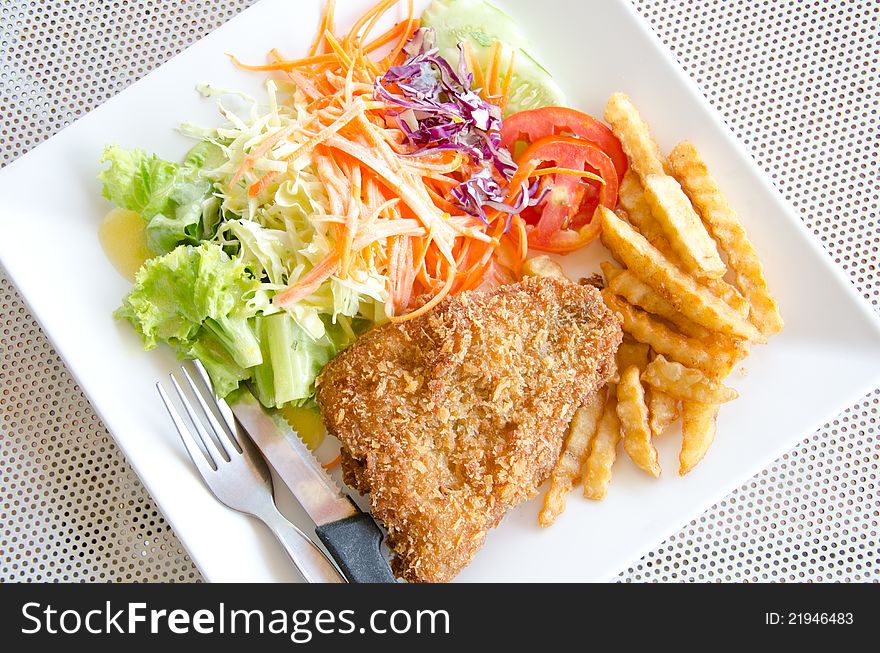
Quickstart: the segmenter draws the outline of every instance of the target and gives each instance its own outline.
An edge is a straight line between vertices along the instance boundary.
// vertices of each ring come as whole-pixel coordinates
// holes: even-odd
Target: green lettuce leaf
[[[263,405],[270,407],[280,407],[286,404],[303,405],[308,404],[314,396],[316,379],[322,368],[338,353],[354,341],[355,333],[344,329],[338,324],[328,323],[322,337],[315,339],[288,314],[283,312],[256,319],[264,363],[253,369],[253,384],[258,398]]]
[[[161,341],[175,348],[181,356],[198,357],[205,364],[219,394],[225,394],[251,375],[247,370],[262,362],[259,340],[255,331],[255,312],[248,310],[248,298],[260,285],[249,273],[242,261],[226,254],[219,244],[204,243],[198,247],[182,245],[165,255],[148,260],[138,273],[135,284],[116,314],[117,318],[128,320],[142,337],[146,348],[151,349]]]
[[[240,383],[251,378],[253,368],[247,369],[240,366],[231,355],[225,345],[210,331],[204,329],[199,332],[189,348],[179,350],[179,355],[184,358],[197,359],[203,364],[209,375],[215,392],[219,397],[226,397],[238,388]]]
[[[102,195],[122,208],[138,212],[147,220],[166,209],[177,183],[180,166],[176,164],[145,153],[141,150],[126,150],[114,145],[105,148],[101,163],[110,161],[110,167],[102,171],[99,176],[103,183]]]
[[[189,152],[182,165],[164,160],[138,149],[126,150],[114,145],[106,147],[101,161],[111,163],[99,176],[103,183],[102,195],[120,207],[137,212],[147,221],[146,233],[148,246],[157,254],[169,252],[179,244],[196,244],[203,238],[210,236],[219,222],[219,200],[212,195],[212,183],[198,174],[202,168],[216,163],[220,149],[211,143],[200,143]]]

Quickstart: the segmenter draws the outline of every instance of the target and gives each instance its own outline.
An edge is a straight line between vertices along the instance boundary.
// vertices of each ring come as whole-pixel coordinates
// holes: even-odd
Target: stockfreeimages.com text
[[[64,635],[84,632],[95,634],[113,633],[122,634],[170,633],[175,634],[226,634],[244,633],[286,635],[294,643],[307,643],[317,634],[360,634],[399,635],[408,633],[429,634],[450,634],[450,614],[444,610],[372,610],[366,619],[358,618],[355,610],[321,610],[299,609],[294,611],[229,609],[222,602],[214,609],[184,610],[150,609],[145,602],[124,603],[122,607],[115,607],[107,600],[103,608],[84,611],[73,609],[60,610],[35,602],[25,603],[22,607],[24,622],[21,632],[25,635],[43,633]]]

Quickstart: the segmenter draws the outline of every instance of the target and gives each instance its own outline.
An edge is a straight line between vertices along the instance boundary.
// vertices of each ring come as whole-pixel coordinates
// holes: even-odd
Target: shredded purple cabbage
[[[504,203],[505,193],[494,176],[493,169],[505,180],[510,180],[518,168],[508,150],[501,146],[501,107],[487,102],[471,89],[472,81],[462,51],[456,71],[433,47],[434,34],[431,28],[419,28],[403,49],[409,57],[402,65],[393,66],[374,83],[377,97],[402,108],[396,115],[399,127],[415,150],[410,156],[423,156],[442,151],[455,150],[468,154],[475,162],[483,162],[482,167],[467,180],[454,188],[451,193],[463,210],[487,223],[485,206],[514,215],[527,206],[536,204],[537,185],[524,184],[517,206]],[[395,84],[401,93],[393,93],[385,87]]]
[[[542,201],[550,188],[546,188],[539,194],[539,181],[535,180],[531,186],[524,181],[518,198],[514,204],[509,204],[504,201],[505,194],[489,168],[486,165],[471,175],[469,179],[453,188],[451,192],[457,203],[463,210],[487,223],[487,219],[484,206],[509,214],[504,233],[509,229],[512,216],[519,213],[527,207],[536,205]]]

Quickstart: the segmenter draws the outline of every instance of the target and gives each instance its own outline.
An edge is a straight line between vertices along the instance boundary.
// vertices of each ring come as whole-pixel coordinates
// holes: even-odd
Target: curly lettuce
[[[115,145],[106,147],[101,162],[109,162],[110,166],[101,172],[99,176],[103,183],[102,195],[122,208],[138,212],[147,223],[146,231],[148,248],[159,255],[170,251],[180,244],[196,244],[217,226],[220,201],[212,195],[212,182],[198,174],[210,159],[216,160],[219,150],[214,144],[205,142],[192,149],[182,164],[167,161],[138,149],[126,150]]]
[[[144,264],[116,316],[130,322],[149,349],[163,343],[172,347],[181,358],[196,358],[204,364],[219,396],[226,396],[246,382],[266,407],[313,404],[315,379],[324,365],[371,325],[384,320],[387,279],[377,268],[372,254],[358,259],[346,278],[331,277],[309,296],[283,311],[272,304],[272,297],[304,276],[336,248],[335,233],[325,218],[330,212],[327,194],[310,161],[287,161],[294,144],[282,141],[252,161],[252,153],[269,137],[301,119],[305,100],[295,89],[287,89],[293,96],[279,103],[276,82],[268,82],[269,106],[261,112],[254,99],[205,86],[200,89],[206,96],[220,96],[219,108],[227,123],[212,129],[183,124],[183,132],[202,140],[179,165],[139,150],[127,150],[114,146],[106,148],[103,161],[110,164],[101,174],[104,196],[121,207],[138,212],[145,219],[148,244],[157,255]],[[255,193],[250,187],[269,171],[275,175]],[[222,102],[244,106],[240,115]]]
[[[254,313],[247,310],[247,299],[259,285],[241,261],[228,255],[217,244],[205,243],[197,247],[180,246],[168,254],[148,260],[138,272],[135,284],[116,313],[116,317],[128,320],[143,339],[146,350],[162,342],[170,345],[182,356],[196,356],[206,365],[219,394],[226,395],[251,374],[244,371],[262,363],[260,344],[254,329]]]
[[[326,320],[318,337],[313,337],[287,312],[270,313],[269,303],[260,301],[260,282],[245,259],[241,255],[229,256],[218,243],[206,242],[197,247],[182,245],[165,255],[149,259],[138,273],[135,284],[115,316],[129,321],[142,338],[148,350],[162,343],[170,345],[182,358],[198,358],[207,370],[218,395],[225,396],[237,389],[241,382],[252,380],[260,402],[269,407],[309,403],[314,393],[314,383],[321,369],[335,354],[353,341],[357,331],[362,331],[365,325],[360,321],[344,326]]]

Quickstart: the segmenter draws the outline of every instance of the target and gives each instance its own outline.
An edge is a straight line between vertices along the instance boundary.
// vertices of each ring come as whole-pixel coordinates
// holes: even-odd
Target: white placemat
[[[872,2],[714,1],[634,0],[637,7],[829,252],[877,311],[880,298],[877,264],[880,245],[878,128],[880,5]],[[200,575],[7,279],[0,276],[0,581],[198,581]],[[619,581],[880,580],[878,464],[880,457],[880,388],[859,402],[702,515],[620,574]],[[5,165],[250,5],[254,0],[96,2],[89,0],[4,0],[0,8],[0,166]]]

